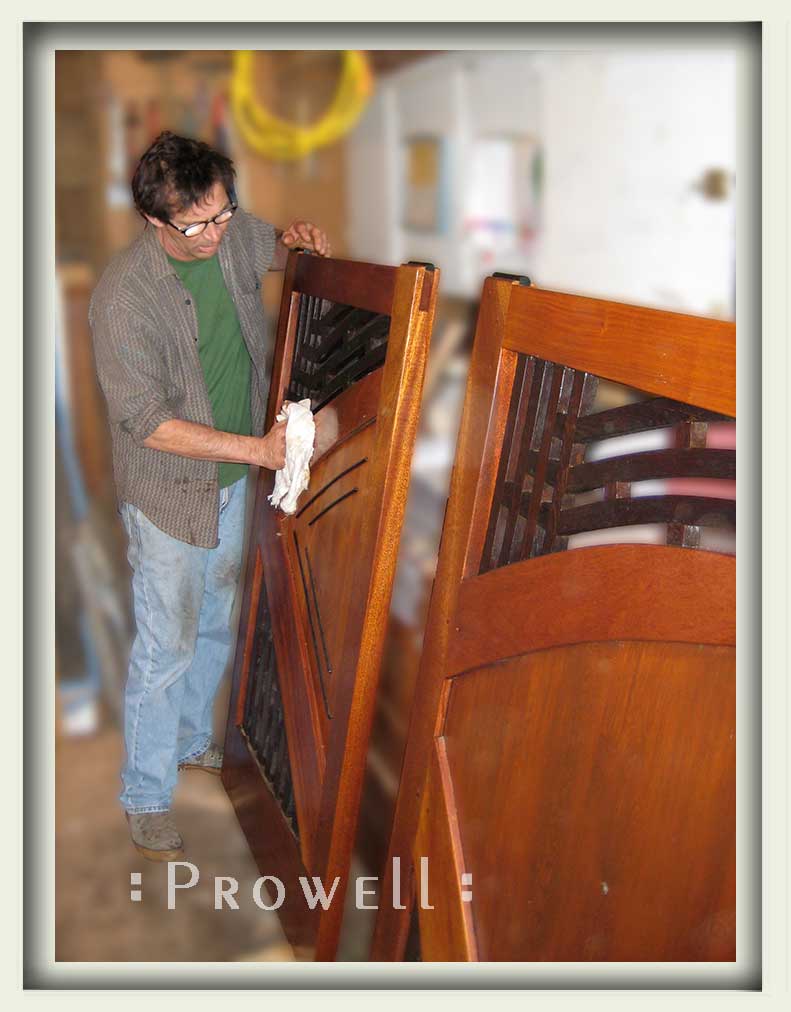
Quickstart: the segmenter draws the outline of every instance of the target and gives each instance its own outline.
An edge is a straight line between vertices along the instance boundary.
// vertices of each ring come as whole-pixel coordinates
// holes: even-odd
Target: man
[[[237,207],[232,162],[203,143],[166,133],[160,135],[142,157],[131,183],[135,204],[147,223],[141,235],[110,262],[93,294],[89,312],[99,379],[107,401],[113,448],[113,467],[121,513],[128,537],[136,628],[125,692],[123,790],[120,796],[136,848],[150,860],[173,860],[183,854],[183,842],[169,811],[179,768],[220,772],[223,751],[212,742],[212,705],[232,648],[231,612],[241,566],[248,465],[282,468],[285,458],[285,422],[263,433],[269,379],[265,365],[268,348],[259,282],[266,270],[283,270],[290,246],[298,245],[328,257],[331,251],[325,234],[309,222],[295,221],[282,233]]]

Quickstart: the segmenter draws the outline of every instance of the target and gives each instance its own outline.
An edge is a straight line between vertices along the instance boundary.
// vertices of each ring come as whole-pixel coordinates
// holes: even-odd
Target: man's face
[[[186,261],[208,259],[216,253],[228,224],[211,223],[197,236],[188,238],[165,222],[146,216],[148,221],[157,228],[157,237],[167,253],[176,259]],[[174,212],[170,222],[182,228],[199,221],[205,221],[212,218],[231,206],[231,202],[222,183],[216,182],[204,202],[198,202],[188,209]]]

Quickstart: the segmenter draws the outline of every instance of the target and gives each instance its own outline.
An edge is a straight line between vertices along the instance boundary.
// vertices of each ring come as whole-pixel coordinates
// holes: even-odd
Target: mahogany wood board
[[[395,292],[395,270],[382,265],[351,261],[333,260],[323,265],[320,273],[314,268],[315,258],[304,256],[298,258],[294,281],[294,289],[299,292],[378,313],[390,314]]]
[[[527,287],[515,287],[503,338],[504,347],[576,368],[659,395],[663,395],[731,416],[736,414],[735,387],[736,359],[735,324],[725,321],[691,316]]]
[[[463,871],[472,874],[473,903],[467,904],[481,960],[731,960],[735,958],[735,658],[733,648],[669,643],[610,642],[540,650],[453,678],[439,743],[448,754],[444,793],[449,811],[435,813],[431,797],[424,803],[418,843],[433,840],[433,880],[463,851]],[[459,940],[446,944],[448,910],[455,911],[459,877],[454,867],[454,886],[446,897],[435,881],[433,911],[419,910],[425,959],[458,959],[465,949]],[[447,839],[447,825],[454,826],[457,840]]]

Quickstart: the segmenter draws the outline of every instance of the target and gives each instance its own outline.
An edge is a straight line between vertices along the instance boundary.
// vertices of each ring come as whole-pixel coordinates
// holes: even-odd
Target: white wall
[[[570,55],[548,60],[542,76],[546,151],[545,235],[538,267],[542,286],[584,292],[706,315],[732,315],[735,234],[733,194],[721,203],[705,199],[694,187],[706,170],[716,167],[735,172],[736,104],[736,61],[729,53],[683,53]]]
[[[721,203],[705,199],[695,186],[707,168],[735,172],[736,122],[736,60],[728,51],[645,51],[630,52],[536,53],[456,53],[425,60],[380,81],[376,97],[349,142],[349,245],[356,257],[395,263],[410,259],[431,260],[443,269],[442,291],[477,299],[483,275],[497,269],[530,274],[539,286],[580,292],[707,315],[733,315],[734,194]],[[544,149],[545,168],[540,237],[527,252],[505,241],[485,263],[464,224],[473,144],[477,137],[535,137]],[[448,153],[447,200],[451,209],[451,229],[443,236],[411,233],[402,226],[404,140],[429,133],[444,138]]]

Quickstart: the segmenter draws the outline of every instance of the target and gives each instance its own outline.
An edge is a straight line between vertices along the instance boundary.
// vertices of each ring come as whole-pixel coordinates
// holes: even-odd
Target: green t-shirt
[[[197,316],[199,337],[198,352],[217,430],[250,436],[252,429],[250,398],[251,362],[242,334],[235,306],[225,284],[218,259],[216,255],[206,260],[181,261],[168,257],[178,275],[193,297]],[[219,464],[219,487],[224,488],[247,474],[247,464],[223,462]]]

